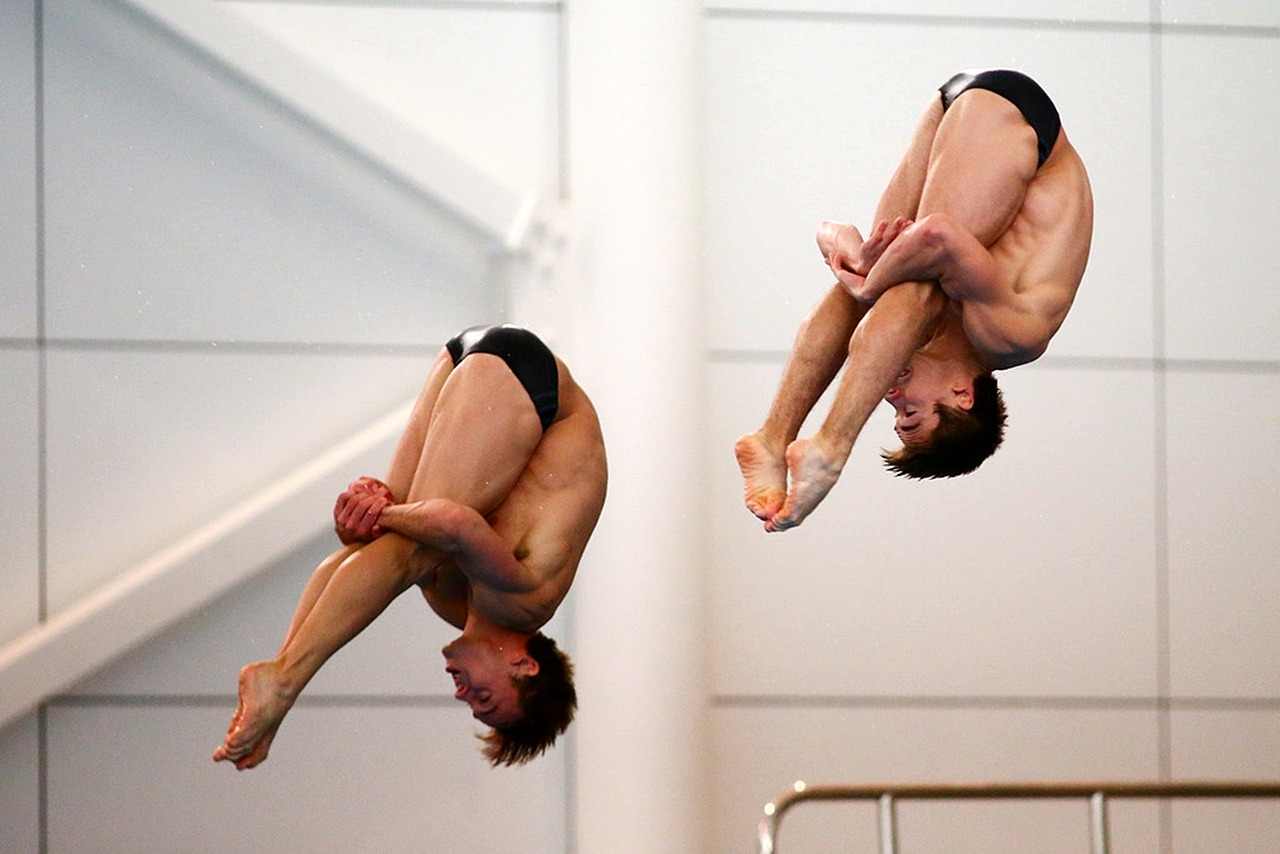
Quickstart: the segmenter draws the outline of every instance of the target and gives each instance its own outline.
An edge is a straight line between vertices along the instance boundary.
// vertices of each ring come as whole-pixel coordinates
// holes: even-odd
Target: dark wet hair
[[[515,676],[512,680],[518,690],[523,717],[509,727],[491,729],[489,733],[479,736],[484,743],[483,753],[493,766],[524,764],[540,755],[553,744],[558,736],[564,733],[573,719],[577,704],[576,691],[573,682],[573,666],[567,655],[557,648],[555,641],[538,632],[526,640],[526,651],[539,665],[538,673],[532,676]]]
[[[940,420],[928,441],[915,447],[905,446],[896,451],[881,453],[886,466],[897,475],[915,479],[954,477],[972,472],[991,456],[1002,443],[1007,416],[1002,395],[993,376],[989,373],[975,377],[973,385],[973,406],[967,411],[937,403],[935,408]]]

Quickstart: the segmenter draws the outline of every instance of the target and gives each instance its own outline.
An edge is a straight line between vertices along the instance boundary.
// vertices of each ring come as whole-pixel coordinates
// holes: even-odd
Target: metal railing
[[[970,783],[832,785],[809,786],[801,782],[765,806],[764,815],[759,824],[759,854],[776,854],[778,829],[783,816],[792,806],[807,801],[860,800],[877,802],[880,854],[898,854],[896,826],[896,803],[901,800],[1085,799],[1089,801],[1091,854],[1109,854],[1107,803],[1110,799],[1256,798],[1280,798],[1280,782],[1186,782]]]

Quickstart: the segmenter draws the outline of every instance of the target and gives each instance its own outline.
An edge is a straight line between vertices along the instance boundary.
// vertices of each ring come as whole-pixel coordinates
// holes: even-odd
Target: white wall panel
[[[1042,58],[1046,70],[1038,76],[1058,108],[1068,135],[1087,167],[1094,196],[1094,230],[1088,266],[1072,310],[1048,350],[1048,356],[1151,357],[1154,347],[1153,306],[1154,233],[1151,198],[1153,186],[1150,37],[1143,33],[1109,32],[1078,33],[1063,39],[1057,54]]]
[[[38,617],[40,491],[39,487],[38,396],[37,358],[33,352],[0,351],[0,428],[0,510],[5,520],[0,539],[4,556],[0,568],[0,644],[34,625]]]
[[[1173,745],[1173,777],[1177,779],[1220,779],[1275,780],[1280,761],[1280,718],[1273,709],[1240,707],[1233,709],[1205,710],[1175,710],[1171,717],[1171,737]],[[1177,851],[1229,851],[1244,854],[1270,854],[1280,838],[1280,798],[1257,801],[1205,801],[1178,803],[1173,813],[1174,837]]]
[[[48,499],[49,605],[54,612],[234,505],[238,501],[414,397],[435,354],[425,350],[421,356],[330,356],[302,353],[220,352],[213,346],[208,352],[54,352],[49,358]],[[316,519],[317,531],[330,526],[332,520]],[[335,496],[347,483],[334,482]]]
[[[458,733],[457,710],[355,706],[296,708],[275,742],[269,760],[258,768],[241,774],[209,757],[226,722],[221,709],[169,707],[54,707],[50,712],[49,790],[51,851],[175,851],[198,852],[342,852],[358,851],[519,854],[563,851],[563,764],[554,756],[518,769],[491,770],[477,751],[478,741]]]
[[[713,748],[718,771],[713,804],[712,852],[745,851],[764,804],[801,779],[810,784],[915,781],[1072,780],[1100,777],[1141,780],[1156,775],[1156,719],[1154,711],[1093,709],[866,708],[839,706],[775,708],[720,707],[715,713]],[[900,807],[903,852],[963,852],[1034,851],[1041,854],[1087,851],[1087,814],[1083,805],[1072,811],[1042,804],[981,809],[918,804]],[[873,808],[803,804],[787,815],[782,825],[780,850],[801,852],[876,851]],[[1155,836],[1154,809],[1126,812],[1113,837],[1117,851],[1151,851]],[[1136,838],[1146,844],[1127,847]]]
[[[1205,372],[1170,375],[1168,382],[1170,641],[1173,690],[1176,696],[1261,697],[1280,693],[1280,672],[1276,642],[1280,635],[1280,577],[1276,572],[1275,554],[1280,553],[1280,537],[1275,499],[1280,478],[1280,405],[1276,392],[1280,385],[1275,373],[1240,374]]]
[[[341,4],[233,1],[224,3],[304,57],[317,62],[368,99],[401,118],[427,136],[463,156],[478,169],[514,188],[537,189],[555,199],[559,189],[559,10],[549,2],[517,11],[499,4]]]
[[[891,446],[888,411],[877,413],[832,493],[800,529],[767,536],[740,503],[740,478],[731,451],[733,438],[759,424],[774,388],[772,368],[718,365],[712,375],[713,498],[711,504],[713,640],[718,693],[805,695],[1146,695],[1155,689],[1154,464],[1150,433],[1154,422],[1152,381],[1140,372],[1024,369],[1001,375],[1011,414],[1007,444],[974,475],[942,482],[912,482],[889,476],[875,458],[880,446]]]
[[[1174,803],[1172,815],[1172,835],[1176,851],[1203,852],[1229,851],[1233,854],[1272,854],[1276,849],[1276,840],[1280,838],[1280,807],[1275,799],[1229,801],[1220,799]],[[1275,779],[1274,770],[1263,775],[1269,780]]]
[[[1158,12],[1160,21],[1167,24],[1251,27],[1280,27],[1280,7],[1269,0],[1220,0],[1214,3],[1205,3],[1194,0],[1161,0]]]
[[[1211,709],[1176,709],[1171,715],[1171,735],[1174,748],[1173,777],[1183,779],[1275,779],[1275,769],[1280,763],[1280,718],[1270,709],[1240,704],[1233,708]]]
[[[1280,172],[1274,165],[1274,149],[1266,123],[1275,121],[1275,111],[1264,108],[1260,93],[1280,70],[1280,54],[1275,36],[1185,35],[1173,32],[1165,40],[1162,63],[1164,163],[1165,267],[1167,314],[1167,354],[1173,358],[1280,359],[1280,292],[1266,284],[1274,280],[1273,244],[1280,225]]]
[[[1150,20],[1150,3],[1145,0],[1072,0],[1068,4],[1057,0],[965,0],[958,2],[943,0],[705,0],[704,7],[715,11],[765,11],[791,15],[818,13],[849,15],[881,15],[955,18],[966,17],[1082,22],[1141,23]]]
[[[487,251],[478,236],[346,151],[236,82],[234,78],[113,5],[53,3],[47,10],[47,112],[48,332],[55,336],[119,338],[418,343],[451,335],[460,315],[470,320],[495,311]]]
[[[34,337],[36,333],[36,125],[34,4],[29,0],[0,0],[0,79],[5,82],[0,88],[0,283],[0,337]]]
[[[0,850],[18,852],[39,850],[40,806],[38,729],[36,715],[32,714],[0,730]]]

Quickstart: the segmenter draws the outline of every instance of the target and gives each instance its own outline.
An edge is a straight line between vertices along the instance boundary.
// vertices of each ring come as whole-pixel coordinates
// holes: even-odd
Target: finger
[[[334,516],[335,522],[340,522],[345,514],[350,498],[350,492],[344,492],[339,495],[335,503],[334,510]]]
[[[380,495],[371,494],[368,501],[363,503],[363,512],[359,521],[360,530],[363,536],[369,538],[375,536],[374,529],[380,517],[381,510],[387,506],[390,502]]]
[[[374,528],[380,513],[380,508],[374,505],[371,505],[366,507],[359,517],[358,524],[361,537],[368,538],[372,537]]]
[[[359,521],[363,514],[362,502],[359,496],[352,496],[350,500],[345,505],[342,512],[338,518],[339,523],[349,530],[353,531],[358,530]]]
[[[358,530],[364,518],[367,505],[368,493],[363,493],[355,497],[348,505],[343,515],[343,520],[346,525],[354,530]]]

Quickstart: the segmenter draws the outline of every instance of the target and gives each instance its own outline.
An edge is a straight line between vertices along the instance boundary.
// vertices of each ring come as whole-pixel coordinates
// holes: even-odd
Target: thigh
[[[542,438],[541,421],[527,392],[500,356],[476,352],[463,359],[449,374],[436,399],[408,497],[412,502],[432,498],[449,498],[471,507],[486,516],[496,509],[510,492]]]
[[[1037,135],[1015,106],[1004,98],[986,90],[974,89],[960,95],[943,116],[934,139],[918,212],[919,218],[938,212],[949,214],[988,248],[1006,231],[1021,208],[1028,184],[1035,175],[1038,160]]]
[[[417,398],[408,423],[399,441],[387,473],[385,481],[399,501],[406,500],[421,458],[431,417],[442,389],[453,368],[452,360],[448,352],[442,349],[435,358],[426,380]]]
[[[883,192],[876,208],[876,220],[892,220],[899,216],[911,219],[917,218],[931,153],[939,125],[944,116],[940,97],[935,93],[926,106],[915,128],[909,144],[890,181]]]

